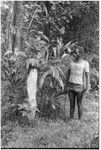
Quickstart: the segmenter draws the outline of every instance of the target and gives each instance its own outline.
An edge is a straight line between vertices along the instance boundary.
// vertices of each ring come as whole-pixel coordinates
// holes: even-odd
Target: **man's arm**
[[[86,91],[89,92],[90,88],[90,77],[89,72],[87,72],[85,73],[86,79]]]
[[[89,92],[90,88],[90,71],[89,64],[86,60],[85,63],[85,72],[86,84],[85,92]]]

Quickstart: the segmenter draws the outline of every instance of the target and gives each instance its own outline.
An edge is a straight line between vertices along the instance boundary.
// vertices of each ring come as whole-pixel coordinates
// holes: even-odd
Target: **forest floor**
[[[98,91],[85,95],[83,100],[84,110],[83,117],[82,121],[78,121],[77,116],[77,105],[76,108],[74,120],[70,121],[65,121],[61,119],[57,118],[58,119],[52,120],[53,119],[46,120],[43,118],[36,117],[35,124],[32,126],[22,126],[17,123],[19,122],[13,123],[9,122],[4,126],[2,126],[2,148],[98,148],[99,146],[99,96]],[[65,101],[65,108],[66,117],[69,118],[69,100]],[[64,97],[64,96],[62,98],[66,99]]]

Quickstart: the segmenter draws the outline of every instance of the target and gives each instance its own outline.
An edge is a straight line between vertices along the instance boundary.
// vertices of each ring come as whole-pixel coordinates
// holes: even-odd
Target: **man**
[[[74,115],[75,107],[75,101],[77,101],[78,111],[78,119],[82,119],[83,109],[82,104],[83,96],[84,92],[89,92],[90,83],[89,74],[89,63],[86,61],[82,59],[82,56],[83,52],[81,48],[80,47],[76,47],[76,48],[73,52],[73,60],[70,64],[68,79],[69,90],[68,94],[70,102],[70,120],[73,119]]]

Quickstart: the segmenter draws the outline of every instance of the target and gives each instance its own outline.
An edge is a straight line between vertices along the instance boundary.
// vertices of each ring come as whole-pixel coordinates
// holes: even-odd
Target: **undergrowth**
[[[76,108],[74,120],[70,121],[68,120],[69,116],[69,100],[65,101],[65,107],[66,105],[65,112],[67,120],[67,121],[58,118],[54,119],[55,120],[51,119],[46,120],[45,118],[40,118],[37,114],[33,124],[19,124],[18,122],[12,123],[14,122],[7,122],[5,126],[4,124],[2,127],[2,148],[98,148],[99,146],[99,105],[98,101],[99,97],[98,92],[94,92],[84,96],[84,110],[83,119],[80,121],[78,121],[77,116],[77,106]],[[62,97],[65,98],[65,96]]]

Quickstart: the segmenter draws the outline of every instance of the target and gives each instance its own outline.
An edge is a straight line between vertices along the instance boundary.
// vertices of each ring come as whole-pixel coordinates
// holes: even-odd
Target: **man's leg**
[[[70,102],[70,119],[73,119],[74,115],[75,107],[75,91],[70,90],[68,94]]]
[[[77,92],[77,99],[78,111],[78,119],[82,119],[83,110],[82,103],[83,96],[83,92]]]

